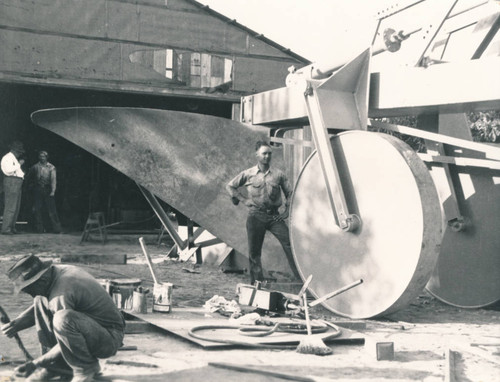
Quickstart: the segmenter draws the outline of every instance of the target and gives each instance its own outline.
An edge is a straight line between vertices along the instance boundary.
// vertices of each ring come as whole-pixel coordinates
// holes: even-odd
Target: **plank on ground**
[[[73,263],[96,264],[127,264],[127,254],[66,254],[61,254],[60,259],[61,263]]]

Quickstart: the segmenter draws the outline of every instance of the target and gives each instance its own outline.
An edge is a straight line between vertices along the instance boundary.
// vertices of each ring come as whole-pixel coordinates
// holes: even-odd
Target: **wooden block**
[[[394,343],[392,342],[377,342],[376,345],[377,361],[384,360],[393,360],[394,358]]]
[[[96,264],[127,264],[127,254],[108,254],[104,255],[90,254],[64,254],[60,255],[60,259],[61,263],[73,263]]]
[[[125,330],[125,334],[138,334],[148,332],[150,332],[152,328],[150,324],[146,322],[142,321],[131,321],[127,320],[126,323]]]
[[[346,328],[353,330],[362,330],[366,329],[366,322],[364,321],[351,321],[345,320],[347,321],[330,321],[334,324],[341,327]]]

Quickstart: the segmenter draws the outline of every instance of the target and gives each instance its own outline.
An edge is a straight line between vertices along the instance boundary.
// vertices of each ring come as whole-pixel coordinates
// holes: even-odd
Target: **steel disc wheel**
[[[356,232],[345,232],[338,226],[328,200],[326,187],[317,153],[313,153],[306,162],[297,181],[291,206],[290,227],[291,242],[298,269],[304,279],[312,273],[313,279],[309,289],[317,298],[362,278],[363,284],[327,301],[323,305],[334,313],[354,318],[367,318],[391,313],[405,306],[422,291],[429,278],[437,260],[441,238],[441,214],[438,196],[427,168],[412,149],[400,140],[385,134],[355,131],[338,134],[331,141],[350,212],[359,215],[361,219],[361,226]]]
[[[482,168],[466,167],[456,168],[454,182],[459,185],[458,201],[461,211],[467,219],[467,225],[463,231],[457,232],[446,226],[437,265],[427,286],[427,290],[434,296],[444,302],[451,305],[464,308],[477,308],[491,305],[500,300],[500,258],[499,254],[500,238],[498,231],[500,216],[500,187],[497,182],[500,177],[500,171]],[[433,168],[431,173],[439,189],[443,204],[448,202],[449,186],[445,175],[437,168]]]

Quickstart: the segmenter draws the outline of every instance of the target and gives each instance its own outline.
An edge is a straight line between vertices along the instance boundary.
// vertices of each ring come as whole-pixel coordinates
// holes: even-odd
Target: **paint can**
[[[172,295],[173,284],[171,283],[161,282],[163,283],[155,283],[153,291],[153,311],[156,312],[168,313],[171,311]]]
[[[131,310],[133,306],[133,290],[141,284],[141,279],[132,278],[130,279],[115,279],[111,280],[112,284],[112,298],[116,306],[120,309]]]
[[[145,293],[142,289],[142,287],[138,287],[140,288],[136,288],[133,292],[132,305],[132,312],[136,313],[145,314],[147,313],[147,301],[146,297],[147,291]]]

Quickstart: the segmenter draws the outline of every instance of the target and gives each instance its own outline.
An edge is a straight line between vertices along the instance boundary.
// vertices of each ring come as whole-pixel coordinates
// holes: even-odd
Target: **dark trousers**
[[[248,215],[246,224],[248,239],[250,274],[252,284],[257,280],[261,281],[264,279],[261,261],[261,253],[266,231],[270,231],[278,240],[282,246],[294,277],[300,279],[299,273],[296,267],[291,248],[288,227],[284,221],[275,221],[273,215],[269,215],[265,213],[252,211]]]
[[[54,361],[60,367],[69,366],[74,372],[81,373],[90,370],[98,370],[99,366],[98,358],[107,358],[114,355],[122,344],[123,336],[123,331],[104,328],[93,319],[83,313],[68,309],[59,311],[54,314],[48,309],[48,301],[46,297],[36,296],[34,300],[36,327],[43,354],[57,344],[60,344],[63,360]]]
[[[34,192],[34,210],[36,229],[40,233],[44,232],[43,217],[43,213],[44,207],[47,211],[51,222],[53,232],[57,233],[61,232],[61,226],[56,209],[55,200],[54,196],[50,196],[50,187],[43,187],[36,185]]]
[[[15,232],[15,226],[18,216],[20,208],[21,200],[22,189],[23,179],[18,177],[9,177],[4,177],[4,208],[2,228],[3,233],[11,232]]]

